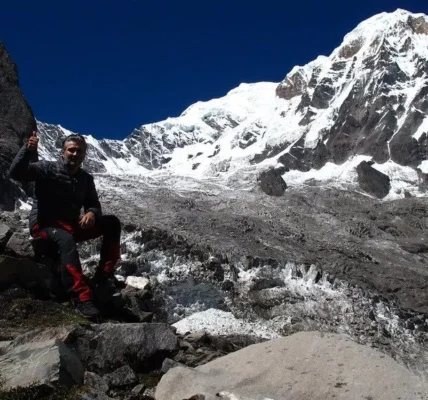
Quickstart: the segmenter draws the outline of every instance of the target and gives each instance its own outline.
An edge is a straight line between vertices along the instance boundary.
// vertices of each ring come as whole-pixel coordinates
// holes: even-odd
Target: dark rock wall
[[[18,187],[7,178],[7,171],[14,157],[24,142],[24,140],[32,131],[36,129],[36,124],[31,107],[29,106],[19,85],[18,71],[16,65],[10,57],[4,45],[0,41],[0,189],[0,206],[10,210],[14,208],[16,198],[20,191]]]

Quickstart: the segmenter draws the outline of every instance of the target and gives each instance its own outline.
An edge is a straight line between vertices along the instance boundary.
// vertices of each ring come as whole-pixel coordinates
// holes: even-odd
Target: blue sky
[[[303,65],[320,55],[328,55],[341,43],[343,36],[363,20],[382,11],[393,11],[399,8],[428,14],[428,1],[362,0],[358,2],[333,1],[221,0],[212,1],[178,0],[15,0],[2,4],[0,16],[0,38],[19,67],[21,86],[37,118],[44,122],[59,124],[73,131],[93,135],[98,138],[124,138],[136,127],[177,115],[194,102],[222,96],[242,82],[280,81],[295,64]]]

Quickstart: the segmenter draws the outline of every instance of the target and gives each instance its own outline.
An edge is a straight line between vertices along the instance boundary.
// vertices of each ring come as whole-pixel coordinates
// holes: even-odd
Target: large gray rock
[[[409,400],[425,399],[428,388],[428,383],[405,368],[391,358],[372,348],[360,345],[341,335],[335,334],[322,334],[318,332],[302,332],[291,336],[253,345],[194,369],[175,367],[163,376],[156,390],[156,400],[181,400],[201,393],[205,393],[212,396],[219,392],[232,393],[239,399],[261,400],[267,398],[277,400],[319,400],[332,398],[345,400],[365,399],[388,400],[394,399]]]
[[[151,322],[153,315],[152,293],[148,290],[141,290],[131,286],[128,286],[121,291],[122,297],[124,301],[126,309],[128,310],[129,316],[133,315],[135,319],[134,321],[131,317],[131,321],[136,322]]]
[[[110,372],[125,365],[129,365],[136,371],[159,365],[159,368],[166,356],[178,350],[178,340],[170,326],[166,324],[158,323],[142,323],[140,324],[105,324],[95,325],[89,330],[85,330],[81,332],[76,340],[75,347],[78,354],[87,369],[97,372]]]
[[[84,376],[84,385],[90,388],[95,391],[103,393],[105,393],[108,391],[109,387],[106,381],[102,377],[95,373],[89,371],[85,371]]]
[[[258,178],[259,185],[263,192],[271,196],[279,196],[283,195],[287,187],[287,186],[281,175],[279,171],[273,169],[269,169],[269,170],[261,172]]]
[[[28,234],[21,232],[14,232],[7,243],[5,252],[10,255],[14,257],[19,257],[30,258],[34,256],[34,252],[31,243],[31,239]]]
[[[76,325],[69,325],[67,326],[47,327],[34,329],[18,336],[11,341],[9,350],[25,344],[39,342],[43,342],[51,340],[59,340],[67,345],[72,342],[73,339],[79,330],[80,326]]]
[[[132,387],[138,383],[138,379],[133,370],[127,365],[121,367],[114,371],[108,374],[104,375],[104,379],[108,384],[109,388],[121,388],[129,386]]]
[[[3,252],[5,248],[7,242],[12,234],[10,227],[4,224],[0,223],[0,252]]]
[[[356,169],[358,176],[358,182],[360,186],[364,191],[381,199],[385,197],[389,192],[391,188],[390,179],[388,176],[373,168],[370,164],[364,161],[358,165]]]
[[[33,261],[26,259],[21,259],[5,256],[0,256],[0,286],[6,285],[14,282],[18,283],[27,288],[38,286],[49,288],[50,286],[52,277],[50,272],[44,265],[38,264]]]
[[[0,357],[0,378],[2,381],[4,389],[11,389],[19,386],[24,387],[34,384],[41,385],[52,385],[59,384],[69,386],[82,383],[84,371],[82,364],[75,354],[69,350],[67,346],[59,340],[52,339],[47,341],[26,343],[12,349],[7,353]]]

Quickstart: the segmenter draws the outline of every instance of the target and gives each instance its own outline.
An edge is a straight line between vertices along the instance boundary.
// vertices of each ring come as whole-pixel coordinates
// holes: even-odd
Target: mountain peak
[[[416,196],[420,192],[415,183],[410,190],[408,182],[418,182],[418,171],[428,171],[428,63],[428,17],[399,9],[391,13],[378,14],[359,24],[328,57],[320,56],[306,65],[294,67],[280,84],[270,82],[242,83],[222,97],[196,103],[188,107],[180,116],[141,126],[122,141],[98,141],[88,137],[89,149],[88,167],[94,172],[134,175],[171,174],[199,179],[218,178],[234,186],[250,187],[250,174],[270,167],[279,168],[287,182],[304,182],[313,178],[334,181],[336,174],[353,186],[356,181],[356,167],[363,161],[388,176],[396,175],[405,176],[406,183],[400,178],[391,180],[391,192],[402,195],[404,186]],[[46,140],[41,140],[41,150],[50,143],[60,143],[59,138],[70,133],[63,128],[45,126],[44,133]],[[51,146],[44,156],[48,157],[55,149]]]
[[[402,38],[403,35],[428,35],[428,17],[424,14],[415,14],[402,9],[398,9],[391,13],[380,13],[360,23],[355,29],[345,36],[344,43],[356,40],[356,39],[361,38],[366,42],[371,41],[377,36]]]

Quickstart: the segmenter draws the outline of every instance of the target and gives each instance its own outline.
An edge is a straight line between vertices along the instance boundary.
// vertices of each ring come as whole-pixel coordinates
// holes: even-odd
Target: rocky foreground
[[[260,400],[336,398],[345,399],[425,399],[427,382],[426,263],[426,222],[428,210],[424,200],[415,198],[384,202],[348,191],[321,190],[317,188],[289,189],[279,197],[268,196],[260,191],[218,191],[214,184],[203,191],[180,190],[179,184],[127,181],[129,193],[116,189],[99,177],[98,185],[106,212],[118,210],[123,223],[122,262],[117,272],[124,305],[110,311],[99,324],[90,324],[77,315],[67,301],[45,293],[52,283],[51,270],[35,262],[26,227],[26,211],[2,212],[0,226],[0,302],[0,363],[3,397],[8,400],[15,390],[30,398],[21,386],[37,393],[38,398],[66,398],[63,390],[70,399],[222,399]],[[88,276],[96,263],[97,243],[80,248]]]

